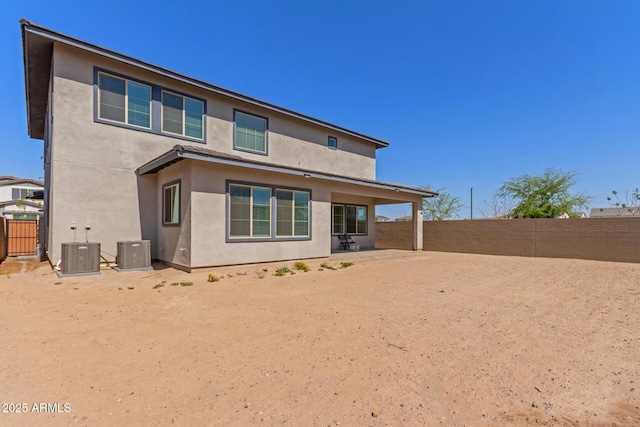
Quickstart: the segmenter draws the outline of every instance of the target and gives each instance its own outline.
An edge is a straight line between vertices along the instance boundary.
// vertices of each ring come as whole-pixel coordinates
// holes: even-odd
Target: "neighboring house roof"
[[[376,221],[381,222],[386,222],[391,221],[390,218],[382,215],[376,215],[375,218]]]
[[[640,216],[640,207],[628,207],[626,208],[619,207],[615,208],[595,208],[591,209],[590,213],[590,217],[621,217]]]
[[[5,181],[16,180],[19,179],[13,176],[0,176],[0,183],[1,183]]]
[[[250,168],[307,177],[360,185],[407,193],[418,194],[424,197],[434,197],[439,194],[434,191],[424,189],[360,178],[353,178],[311,170],[301,169],[253,160],[249,160],[238,156],[222,153],[199,147],[175,145],[172,149],[138,168],[135,172],[139,175],[154,173],[170,165],[184,159],[190,159]]]
[[[29,206],[36,208],[42,208],[42,204],[34,202],[32,202],[28,200],[23,200],[21,201],[24,205]],[[18,200],[11,200],[7,201],[0,201],[0,207],[3,207],[9,205],[16,205],[16,203],[20,201]]]
[[[8,177],[12,179],[6,179],[4,180],[0,179],[0,186],[15,185],[30,184],[38,186],[44,187],[44,185],[43,181],[30,179],[27,178],[23,179],[12,177]]]
[[[378,148],[386,147],[390,144],[385,141],[362,134],[297,112],[192,78],[146,62],[112,51],[54,31],[23,19],[20,21],[22,30],[26,97],[29,135],[33,138],[44,139],[44,130],[52,54],[54,42],[65,44],[86,51],[138,67],[157,74],[235,99],[330,129],[350,135],[374,144]]]
[[[396,218],[395,221],[403,222],[412,221],[412,216],[401,216]]]

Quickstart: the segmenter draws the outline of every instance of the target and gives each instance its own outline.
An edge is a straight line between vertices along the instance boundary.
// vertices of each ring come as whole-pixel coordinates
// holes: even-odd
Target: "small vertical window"
[[[293,236],[293,192],[289,191],[278,190],[276,193],[276,236]]]
[[[163,225],[180,225],[180,182],[175,182],[177,183],[168,184],[163,187]]]
[[[333,221],[332,234],[344,234],[344,205],[332,205],[333,217]]]
[[[328,139],[328,147],[331,148],[337,149],[337,138],[329,136]]]
[[[144,85],[129,81],[127,82],[128,116],[127,123],[133,125],[148,128],[150,127],[150,110],[151,88],[145,85]]]
[[[267,125],[267,120],[264,118],[251,115],[236,111],[235,114],[235,131],[234,148],[266,154],[267,148],[267,141],[266,137]]]

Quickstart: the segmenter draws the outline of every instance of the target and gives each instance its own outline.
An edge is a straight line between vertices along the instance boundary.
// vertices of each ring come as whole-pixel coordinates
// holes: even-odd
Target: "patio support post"
[[[423,218],[422,201],[418,202],[412,202],[413,220],[413,250],[419,251],[423,250]]]

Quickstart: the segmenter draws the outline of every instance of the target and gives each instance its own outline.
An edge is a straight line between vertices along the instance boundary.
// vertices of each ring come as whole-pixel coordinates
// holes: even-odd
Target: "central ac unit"
[[[151,269],[150,240],[140,240],[138,241],[121,241],[117,242],[117,256],[116,261],[118,270],[144,270]]]
[[[91,274],[98,274],[100,271],[100,243],[92,242],[72,242],[70,243],[62,243],[61,273],[64,275]]]

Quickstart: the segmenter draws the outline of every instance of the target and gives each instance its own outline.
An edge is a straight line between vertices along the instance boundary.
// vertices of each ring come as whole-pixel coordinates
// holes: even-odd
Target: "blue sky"
[[[0,44],[3,54],[0,118],[0,174],[42,178],[42,142],[27,137],[22,51],[19,21],[22,17],[51,29],[262,100],[391,142],[390,147],[378,150],[377,179],[415,186],[444,187],[466,205],[459,217],[469,217],[469,189],[474,187],[474,219],[502,182],[517,175],[541,173],[547,167],[580,172],[577,188],[593,196],[592,206],[606,206],[609,193],[640,187],[640,28],[640,3],[634,0],[602,1],[414,1],[234,2],[196,1],[113,1],[106,2],[36,1],[5,3],[0,21]],[[392,218],[405,213],[403,207],[379,208],[379,212]]]

